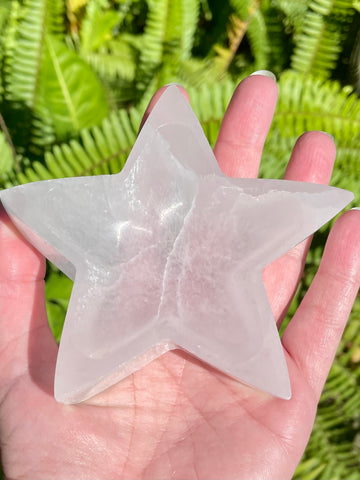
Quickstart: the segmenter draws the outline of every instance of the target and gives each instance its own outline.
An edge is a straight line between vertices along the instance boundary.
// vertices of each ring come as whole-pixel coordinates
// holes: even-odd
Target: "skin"
[[[179,351],[169,352],[113,387],[82,404],[67,406],[57,403],[53,397],[53,383],[57,349],[47,322],[44,295],[45,260],[21,237],[1,209],[0,218],[0,441],[4,472],[8,479],[80,479],[151,479],[290,479],[308,442],[321,392],[359,286],[360,278],[360,211],[349,211],[338,219],[329,236],[319,270],[308,292],[282,338],[292,386],[292,400],[281,400],[232,380]],[[251,76],[238,86],[224,118],[215,150],[221,168],[227,175],[256,178],[263,146],[276,105],[277,87],[273,80],[263,76]],[[335,147],[331,138],[322,132],[310,132],[303,135],[296,144],[285,173],[286,179],[325,183],[329,181],[335,157]],[[309,240],[265,268],[264,279],[276,321],[280,324],[300,277]],[[161,89],[149,105],[150,110],[161,94]]]

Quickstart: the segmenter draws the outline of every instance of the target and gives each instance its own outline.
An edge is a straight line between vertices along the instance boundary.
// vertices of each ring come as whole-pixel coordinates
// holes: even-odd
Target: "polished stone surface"
[[[32,244],[74,281],[74,285],[59,349],[55,379],[55,397],[60,402],[75,403],[85,400],[132,373],[170,349],[181,348],[221,371],[247,384],[283,398],[291,397],[287,367],[278,333],[262,280],[262,269],[311,234],[340,211],[353,197],[352,193],[331,187],[290,181],[228,178],[220,170],[210,147],[192,110],[176,86],[170,86],[164,93],[147,120],[122,172],[116,175],[59,179],[28,184],[0,192],[1,201],[17,227]]]

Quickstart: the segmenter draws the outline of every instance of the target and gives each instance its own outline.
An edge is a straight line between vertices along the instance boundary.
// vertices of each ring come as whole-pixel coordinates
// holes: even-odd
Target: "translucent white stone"
[[[75,403],[85,400],[129,375],[170,349],[180,348],[242,382],[283,398],[290,398],[291,392],[286,363],[278,333],[262,280],[263,268],[311,234],[340,211],[353,197],[352,193],[331,187],[290,181],[228,178],[221,171],[193,111],[175,85],[165,91],[147,120],[121,174],[61,179],[32,183],[0,192],[1,201],[15,224],[32,244],[74,281],[74,285],[59,349],[55,379],[55,397],[60,402]]]

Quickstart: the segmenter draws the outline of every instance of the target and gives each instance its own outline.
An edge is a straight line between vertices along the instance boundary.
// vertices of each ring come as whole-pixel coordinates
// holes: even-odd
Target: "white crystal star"
[[[60,344],[55,377],[55,396],[58,401],[69,403],[80,402],[120,380],[170,349],[181,348],[222,371],[244,382],[283,398],[290,398],[291,394],[287,368],[280,340],[262,280],[263,268],[308,236],[340,211],[354,196],[349,192],[326,186],[286,181],[228,178],[221,171],[199,124],[188,103],[176,87],[169,87],[159,100],[145,124],[122,172],[116,175],[50,180],[16,187],[0,192],[1,201],[12,219],[27,239],[75,282]]]

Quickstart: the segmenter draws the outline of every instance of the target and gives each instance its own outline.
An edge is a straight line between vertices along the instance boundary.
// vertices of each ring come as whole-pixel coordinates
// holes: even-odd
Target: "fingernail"
[[[265,76],[269,78],[270,78],[276,82],[276,78],[275,74],[270,71],[266,70],[261,70],[253,72],[250,76]]]
[[[327,135],[328,136],[334,141],[334,136],[329,133],[325,131],[319,131],[322,133]]]
[[[360,212],[360,208],[358,207],[353,207],[355,208],[351,208],[350,211],[355,210],[359,210]]]

